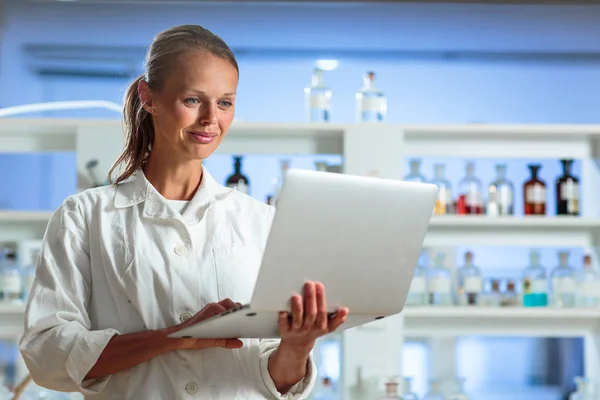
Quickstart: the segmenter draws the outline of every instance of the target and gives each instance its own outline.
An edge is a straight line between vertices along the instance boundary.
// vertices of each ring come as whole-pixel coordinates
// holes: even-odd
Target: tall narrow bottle
[[[5,255],[3,266],[0,270],[2,274],[3,294],[3,301],[6,303],[16,304],[22,302],[23,287],[22,272],[17,262],[16,254],[13,250],[9,250]]]
[[[573,160],[569,159],[562,159],[561,162],[563,169],[563,175],[556,180],[556,199],[557,215],[569,215],[576,216],[580,214],[579,195],[580,197],[579,188],[579,179],[572,175],[572,168]]]
[[[496,172],[497,176],[495,181],[490,184],[488,188],[488,192],[487,215],[496,216],[513,215],[514,209],[513,205],[514,203],[514,188],[511,182],[506,179],[506,165],[500,164],[502,165],[496,165]]]
[[[431,182],[438,186],[438,194],[435,205],[434,214],[439,215],[446,215],[454,213],[454,209],[452,189],[452,185],[445,177],[445,164],[434,164],[434,180]]]
[[[425,182],[427,181],[425,177],[421,174],[420,169],[421,161],[418,159],[413,159],[409,161],[410,168],[410,172],[404,178],[405,181],[418,182]]]
[[[384,93],[377,88],[375,84],[375,72],[368,72],[363,78],[363,87],[355,93],[356,106],[356,122],[384,122],[387,117],[387,99]]]
[[[600,307],[600,276],[593,266],[592,257],[587,253],[583,258],[583,269],[579,277],[578,282],[579,287],[577,291],[578,297],[576,301],[578,307]]]
[[[465,253],[464,260],[464,265],[457,270],[459,288],[458,293],[458,303],[462,306],[475,306],[480,304],[481,300],[480,299],[483,287],[483,283],[480,269],[473,264],[473,253],[469,251]]]
[[[305,95],[306,118],[308,122],[330,122],[331,104],[332,92],[330,88],[325,85],[323,76],[324,72],[322,69],[316,68],[312,71],[311,84],[304,89]]]
[[[418,395],[412,391],[412,378],[406,377],[404,377],[403,380],[402,394],[401,399],[404,400],[419,400]]]
[[[524,270],[523,277],[523,299],[522,304],[526,307],[544,307],[548,305],[548,285],[546,271],[540,264],[540,255],[538,251],[532,250],[530,253],[530,265]]]
[[[422,252],[417,266],[415,270],[405,304],[408,306],[424,306],[428,304],[427,276],[426,259],[426,253]]]
[[[568,264],[569,251],[561,251],[559,254],[559,264],[551,271],[552,293],[552,305],[556,307],[574,307],[576,295],[575,291],[576,287],[573,269]]]
[[[459,182],[459,195],[457,201],[457,214],[462,215],[480,215],[484,213],[484,207],[481,182],[475,175],[475,168],[474,163],[468,162],[466,165],[466,176]]]
[[[250,181],[248,177],[242,172],[242,164],[243,156],[234,156],[234,172],[226,178],[226,186],[234,188],[243,193],[248,194],[250,191]]]
[[[445,267],[445,254],[440,252],[441,253],[436,254],[434,264],[428,271],[428,281],[429,303],[430,305],[439,306],[449,306],[453,305],[452,286],[452,275],[450,270]]]
[[[539,176],[539,170],[541,169],[541,165],[537,164],[530,164],[528,166],[531,175],[530,179],[525,182],[523,187],[524,201],[524,215],[546,215],[546,204],[547,200],[546,193],[546,184]]]

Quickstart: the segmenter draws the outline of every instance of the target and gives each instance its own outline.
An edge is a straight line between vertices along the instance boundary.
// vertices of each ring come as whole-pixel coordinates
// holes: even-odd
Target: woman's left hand
[[[338,327],[344,323],[349,312],[346,307],[339,307],[334,314],[329,317],[326,301],[325,290],[324,285],[318,282],[307,282],[304,286],[304,296],[296,295],[291,298],[291,307],[292,311],[291,316],[286,312],[281,312],[279,316],[279,330],[281,337],[281,345],[302,352],[310,352],[314,346],[315,340],[320,337],[335,331]]]

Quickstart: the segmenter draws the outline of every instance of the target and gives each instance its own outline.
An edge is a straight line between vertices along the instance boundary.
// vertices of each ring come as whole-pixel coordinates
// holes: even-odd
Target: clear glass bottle
[[[363,78],[363,87],[355,93],[356,107],[356,122],[385,122],[387,115],[387,98],[383,92],[376,88],[375,81],[375,72],[368,72]]]
[[[587,254],[583,258],[583,269],[579,275],[577,284],[578,286],[577,294],[578,294],[576,301],[577,306],[586,308],[593,307],[600,307],[600,276],[594,267],[591,255]]]
[[[2,275],[3,293],[3,301],[6,303],[17,304],[22,302],[23,285],[22,272],[17,262],[16,256],[16,252],[10,249],[5,255],[1,271]]]
[[[532,250],[530,253],[530,265],[523,271],[523,298],[522,302],[524,307],[544,307],[548,305],[548,283],[545,269],[540,265],[540,253],[536,250]]]
[[[466,165],[466,176],[459,182],[459,195],[457,201],[457,214],[462,215],[480,215],[484,213],[484,206],[482,192],[482,185],[480,180],[475,175],[475,164],[469,161]]]
[[[469,396],[466,393],[464,387],[465,389],[465,378],[456,378],[449,396],[448,396],[447,400],[470,400]]]
[[[441,253],[436,254],[434,263],[428,272],[428,281],[429,303],[430,305],[439,306],[449,306],[453,305],[452,288],[452,274],[450,270],[445,267],[445,254],[440,252]]]
[[[392,377],[386,382],[385,383],[385,396],[379,398],[382,400],[402,400],[398,392],[398,387],[399,385],[396,377]]]
[[[551,271],[552,293],[552,305],[555,307],[574,307],[576,295],[575,290],[576,289],[574,272],[572,268],[568,265],[569,253],[568,251],[561,251],[558,253],[559,259],[559,265]]]
[[[427,181],[425,177],[421,174],[420,170],[421,162],[419,159],[413,159],[409,161],[410,168],[410,172],[404,178],[405,181],[418,182],[425,182]]]
[[[514,211],[514,187],[512,183],[506,179],[506,174],[507,166],[504,164],[496,165],[496,173],[497,175],[496,180],[491,183],[488,188],[488,192],[487,215],[496,216],[513,215]]]
[[[429,389],[428,391],[423,398],[423,400],[446,400],[446,399],[441,389],[441,383],[440,381],[436,379],[432,379],[429,383]]]
[[[305,97],[306,118],[308,122],[330,122],[331,105],[332,93],[331,89],[324,84],[324,70],[317,68],[312,71],[311,84],[304,89]]]
[[[226,186],[237,190],[242,193],[249,194],[250,192],[250,180],[242,171],[243,156],[233,156],[234,163],[233,165],[234,169],[233,173],[229,175],[226,179]]]
[[[570,394],[569,400],[596,400],[595,391],[593,385],[591,381],[582,377],[578,376],[574,378],[574,380],[576,387],[576,391]]]
[[[580,194],[579,187],[579,179],[572,174],[573,159],[563,159],[560,160],[563,170],[563,175],[556,180],[556,199],[557,215],[565,215],[578,216],[580,213],[580,203],[579,198]]]
[[[408,306],[424,306],[428,304],[427,275],[426,259],[427,255],[426,252],[422,252],[417,266],[415,270],[405,304]]]
[[[473,264],[473,252],[467,251],[464,256],[464,265],[458,269],[457,273],[458,277],[458,304],[462,306],[476,306],[480,304],[481,300],[481,295],[483,287],[483,283],[480,269]]]
[[[412,391],[412,378],[406,377],[404,377],[403,380],[402,396],[401,397],[402,400],[419,400],[418,395]]]
[[[435,206],[434,213],[436,215],[446,215],[454,213],[454,209],[452,189],[452,185],[445,177],[445,165],[440,163],[434,165],[434,180],[431,182],[438,186],[438,195]]]
[[[515,279],[506,279],[506,289],[504,293],[502,293],[501,306],[506,307],[516,307],[521,305],[521,300],[518,295],[516,285]]]
[[[271,178],[271,184],[272,188],[271,192],[267,197],[267,204],[274,206],[276,206],[277,199],[280,191],[283,185],[285,178],[285,176],[290,167],[290,160],[286,159],[280,160],[280,165],[279,176]]]

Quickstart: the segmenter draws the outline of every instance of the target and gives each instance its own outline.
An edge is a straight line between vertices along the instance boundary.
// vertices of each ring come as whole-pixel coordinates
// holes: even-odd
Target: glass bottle
[[[561,251],[558,253],[559,257],[559,265],[551,271],[552,293],[552,305],[556,307],[575,307],[575,286],[574,271],[568,264],[569,252],[565,251]]]
[[[402,396],[401,397],[402,400],[419,400],[417,395],[412,391],[412,378],[406,377],[404,377],[403,380]]]
[[[453,385],[453,388],[450,395],[448,396],[447,400],[470,400],[469,396],[466,393],[464,388],[465,386],[465,378],[456,378],[456,379]]]
[[[277,201],[277,198],[285,180],[285,176],[290,167],[290,160],[286,159],[282,159],[280,162],[280,167],[279,176],[271,178],[271,184],[272,188],[271,192],[267,197],[267,204],[275,206]]]
[[[320,388],[317,390],[315,392],[314,400],[335,400],[336,398],[335,392],[330,378],[328,377],[323,377],[322,379]]]
[[[506,284],[506,291],[502,295],[501,306],[506,307],[515,307],[521,305],[521,301],[517,293],[516,284],[515,279],[507,279]]]
[[[453,214],[453,197],[451,184],[445,177],[445,164],[434,164],[434,180],[431,182],[438,186],[438,196],[436,200],[434,212],[437,215],[444,215]]]
[[[428,281],[429,303],[430,305],[441,306],[449,306],[453,305],[452,292],[452,275],[450,270],[446,268],[444,264],[445,258],[445,253],[438,253],[435,257],[434,265],[428,270]]]
[[[375,72],[368,72],[363,78],[363,87],[355,93],[356,107],[356,122],[383,122],[386,120],[387,108],[387,99],[384,93],[376,88],[375,83]]]
[[[322,69],[314,68],[312,74],[310,86],[304,89],[305,95],[305,103],[307,119],[308,122],[329,122],[330,120],[331,104],[332,92],[330,88],[325,85],[323,76],[324,72]]]
[[[402,400],[398,393],[398,383],[396,377],[391,377],[385,384],[386,389],[385,390],[385,395],[379,399],[383,400]]]
[[[546,272],[544,268],[540,264],[540,253],[533,249],[530,253],[530,265],[524,270],[523,277],[523,306],[528,307],[543,307],[548,305],[548,288]]]
[[[226,187],[234,188],[243,193],[248,194],[250,186],[250,182],[247,176],[242,173],[242,164],[243,156],[233,156],[234,164],[234,172],[226,178]]]
[[[422,400],[446,400],[441,390],[441,384],[439,380],[435,379],[429,381],[429,390],[425,395]]]
[[[328,166],[329,165],[325,162],[321,161],[315,161],[315,168],[317,171],[326,172],[327,172]]]
[[[480,180],[475,177],[475,168],[474,163],[468,162],[466,165],[466,176],[459,182],[459,195],[457,201],[457,214],[462,215],[466,215],[470,214],[477,215],[483,214],[484,210],[482,194],[482,186]]]
[[[6,303],[17,304],[22,302],[23,283],[21,270],[17,263],[16,254],[13,250],[9,250],[5,255],[2,270],[3,296],[3,301]]]
[[[464,306],[479,305],[481,300],[480,299],[483,287],[483,283],[480,269],[473,264],[473,252],[467,251],[464,256],[464,265],[457,270],[459,288],[458,295],[458,304]]]
[[[588,379],[578,376],[574,378],[574,380],[576,387],[576,391],[569,395],[569,400],[596,400],[595,393],[592,383]]]
[[[583,307],[600,307],[600,277],[598,273],[595,269],[592,262],[592,257],[587,253],[583,258],[583,269],[579,277],[578,284],[579,288],[578,291],[578,297],[576,300],[577,305]]]
[[[426,257],[426,253],[422,252],[417,266],[415,270],[405,304],[408,306],[424,306],[428,304],[427,277],[427,270],[425,266],[424,258]]]
[[[426,178],[420,173],[420,169],[421,161],[417,159],[413,159],[409,161],[410,169],[410,173],[405,176],[404,179],[405,181],[418,182],[426,182]]]
[[[350,400],[369,400],[369,391],[362,375],[362,369],[359,365],[356,370],[356,380],[355,384],[350,387],[348,391]]]
[[[529,180],[525,182],[523,187],[524,201],[524,215],[546,215],[546,204],[547,200],[546,193],[546,183],[539,178],[539,170],[541,169],[541,165],[537,164],[530,164],[528,166],[531,175]]]
[[[496,172],[497,176],[495,181],[490,184],[488,188],[488,192],[487,215],[494,216],[513,215],[514,209],[514,188],[512,183],[506,179],[506,172],[507,166],[503,164],[496,165]]]
[[[562,159],[561,162],[563,169],[563,175],[556,180],[556,199],[557,215],[565,215],[578,216],[580,213],[579,198],[580,195],[579,190],[579,179],[572,175],[572,169],[573,159]]]

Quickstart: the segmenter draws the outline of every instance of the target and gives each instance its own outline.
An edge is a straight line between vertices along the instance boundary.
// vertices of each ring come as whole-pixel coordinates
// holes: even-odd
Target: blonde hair
[[[191,50],[203,50],[213,55],[221,58],[231,63],[239,73],[238,65],[233,53],[224,40],[203,27],[196,25],[182,25],[161,32],[154,39],[148,51],[145,62],[145,73],[132,82],[124,96],[123,117],[125,140],[125,144],[122,152],[109,171],[108,178],[111,183],[117,184],[129,178],[144,164],[150,152],[154,137],[154,124],[151,116],[143,107],[138,92],[138,85],[140,81],[144,80],[152,91],[160,91],[170,73],[175,67],[174,61],[181,55]],[[112,176],[115,170],[122,166],[122,171],[113,181]]]

